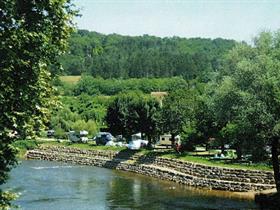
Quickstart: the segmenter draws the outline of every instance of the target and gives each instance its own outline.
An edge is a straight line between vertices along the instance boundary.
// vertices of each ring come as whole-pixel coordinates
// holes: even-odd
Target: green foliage
[[[176,37],[168,38],[161,38],[147,35],[134,37],[128,36],[122,36],[117,34],[105,35],[99,33],[80,30],[77,33],[73,33],[70,40],[70,47],[69,54],[65,55],[60,58],[64,68],[64,74],[75,75],[80,75],[85,72],[95,77],[100,76],[104,78],[130,78],[153,77],[164,77],[181,76],[187,79],[191,79],[198,78],[203,81],[208,80],[213,72],[221,65],[223,55],[234,46],[236,42],[232,40],[227,40],[219,38],[213,40],[209,39],[195,38],[188,39]]]
[[[209,140],[214,138],[217,137],[218,133],[218,127],[213,116],[213,111],[211,110],[212,102],[211,92],[212,92],[212,84],[209,84],[205,85],[204,90],[199,92],[197,96],[193,114],[193,122],[192,120],[193,131],[189,136],[188,143],[195,144],[193,145],[200,144],[209,144]]]
[[[72,30],[72,18],[75,14],[69,1],[65,0],[58,1],[54,0],[47,1],[11,0],[2,0],[0,3],[1,12],[0,19],[0,64],[1,68],[0,75],[0,141],[0,185],[4,183],[8,177],[8,173],[16,163],[16,151],[11,144],[15,138],[15,131],[23,137],[30,136],[39,130],[40,126],[46,122],[48,117],[48,107],[56,106],[51,98],[52,94],[52,89],[50,84],[51,76],[48,70],[48,66],[52,65],[57,66],[57,56],[62,54],[66,49],[66,42]],[[2,193],[0,200],[5,198]]]
[[[71,130],[71,126],[73,122],[80,119],[80,117],[77,113],[73,112],[67,107],[60,107],[58,111],[54,111],[51,117],[50,123],[50,127],[53,128],[59,127],[64,130],[67,131]]]
[[[279,162],[278,158],[279,152],[279,143],[280,101],[280,63],[279,48],[280,32],[272,33],[263,32],[255,40],[255,45],[252,46],[242,43],[232,49],[226,57],[221,70],[212,81],[205,85],[189,84],[190,89],[171,92],[163,101],[163,110],[162,114],[164,131],[171,133],[173,137],[180,133],[188,146],[206,142],[207,146],[216,144],[224,150],[226,144],[235,149],[239,158],[246,156],[257,162],[267,160],[267,146],[272,145],[272,149],[273,165],[278,188],[280,189],[280,183]]]
[[[163,101],[162,114],[162,126],[163,132],[172,134],[172,141],[174,141],[175,136],[181,134],[183,131],[192,130],[191,126],[193,117],[193,113],[195,106],[196,96],[197,94],[195,89],[179,89],[181,90],[176,90],[170,93],[165,97]]]
[[[212,97],[213,101],[212,105],[215,121],[219,128],[221,134],[220,139],[229,141],[234,145],[241,156],[242,152],[242,146],[246,150],[250,152],[255,160],[260,160],[261,157],[265,158],[264,146],[268,144],[273,135],[273,130],[277,125],[279,117],[280,104],[278,100],[279,96],[279,87],[280,89],[279,76],[280,64],[278,54],[279,54],[277,44],[279,42],[278,33],[272,34],[265,32],[255,39],[255,46],[251,47],[245,44],[241,44],[232,50],[227,57],[222,78],[218,81],[218,85]]]
[[[14,204],[10,203],[18,198],[18,195],[14,193],[8,192],[2,192],[0,189],[0,209],[5,210],[9,210],[11,206],[12,207],[18,208],[16,207],[18,206],[12,205]]]
[[[155,91],[170,91],[175,89],[179,89],[187,87],[187,83],[184,79],[180,77],[166,78],[153,78],[131,79],[110,79],[94,78],[90,76],[82,76],[81,80],[77,84],[74,89],[74,94],[77,95],[85,94],[92,95],[97,95],[101,94],[106,95],[115,95],[122,92],[129,91],[141,91],[149,94]]]
[[[64,129],[62,129],[60,125],[56,125],[58,126],[54,127],[54,132],[55,130],[54,136],[55,138],[60,139],[66,139],[66,133]]]
[[[83,120],[77,120],[79,121],[75,121],[72,126],[73,130],[77,131],[84,130],[87,125],[87,123]]]
[[[53,110],[51,118],[49,125],[48,125],[50,129],[55,129],[55,137],[61,139],[67,137],[66,133],[72,130],[79,132],[81,130],[85,130],[89,132],[89,135],[94,135],[98,132],[100,128],[104,126],[104,120],[106,113],[108,105],[112,99],[107,97],[101,96],[91,96],[84,94],[77,97],[68,96],[62,97],[61,96],[60,100],[62,104],[59,108]]]
[[[91,134],[91,137],[96,135],[99,130],[99,128],[96,122],[92,120],[89,120],[88,122],[87,120],[86,129],[89,133],[90,136]]]
[[[70,83],[66,82],[63,82],[59,80],[61,82],[55,83],[53,84],[57,91],[57,94],[60,95],[69,96],[73,96],[74,94],[75,84]]]
[[[150,96],[146,96],[138,92],[130,92],[121,94],[115,97],[114,101],[109,105],[106,117],[106,121],[109,129],[113,134],[118,135],[122,135],[128,139],[132,134],[140,132],[144,134],[150,142],[155,139],[159,132],[160,106],[158,101]]]
[[[94,135],[98,132],[98,127],[95,121],[91,120],[87,121],[87,122],[83,120],[77,120],[79,121],[75,121],[72,125],[71,128],[73,129],[71,130],[78,131],[85,130],[89,132],[89,135],[93,136]]]
[[[18,157],[20,158],[24,158],[25,155],[27,150],[29,150],[34,149],[38,147],[38,143],[34,140],[17,140],[12,143],[12,146],[16,148],[18,153],[17,154]]]
[[[38,146],[37,142],[34,140],[18,140],[14,142],[13,141],[13,146],[20,150],[23,149],[27,150],[31,150],[37,148]]]

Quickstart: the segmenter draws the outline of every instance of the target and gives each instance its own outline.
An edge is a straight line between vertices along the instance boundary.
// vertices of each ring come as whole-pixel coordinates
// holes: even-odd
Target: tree
[[[1,80],[0,83],[0,134],[0,184],[4,184],[8,177],[8,173],[16,163],[16,149],[10,144],[15,140],[16,133],[21,134],[30,135],[34,134],[34,127],[37,128],[45,122],[48,116],[48,107],[53,106],[52,95],[52,89],[50,85],[51,76],[48,70],[48,66],[57,64],[56,57],[65,51],[68,38],[72,28],[72,17],[76,14],[69,0],[36,0],[32,1],[26,0],[2,0],[0,3],[0,39],[1,43],[0,50],[0,64],[1,68],[0,75]],[[0,206],[3,208],[10,203],[1,194],[0,199]]]
[[[160,119],[160,106],[159,102],[155,99],[150,97],[146,97],[142,99],[141,99],[136,106],[137,114],[139,117],[137,126],[139,131],[144,134],[147,138],[149,142],[149,144],[154,143],[157,138],[160,131],[159,123]]]
[[[171,140],[173,144],[175,143],[175,139],[176,135],[178,135],[183,132],[185,126],[186,126],[191,123],[193,114],[194,106],[196,98],[196,94],[194,90],[190,89],[181,89],[183,90],[178,90],[170,93],[165,97],[163,101],[162,114],[162,130],[167,133],[171,133]]]
[[[274,33],[268,32],[262,32],[254,39],[254,46],[249,46],[245,44],[241,44],[232,50],[229,54],[226,61],[225,70],[223,76],[230,77],[230,79],[237,92],[243,93],[247,96],[247,101],[243,102],[238,107],[243,107],[233,114],[231,119],[228,119],[228,124],[231,121],[235,123],[246,122],[248,126],[241,125],[247,129],[242,132],[249,134],[252,127],[254,130],[255,136],[250,141],[254,148],[261,149],[266,145],[270,145],[272,148],[272,160],[277,191],[280,192],[280,180],[279,161],[278,157],[279,153],[280,127],[280,58],[280,31]],[[236,96],[233,100],[236,102]],[[259,153],[257,149],[255,153]],[[260,153],[255,155],[260,155]]]
[[[238,157],[241,158],[242,153],[241,151],[242,147],[242,143],[241,139],[247,138],[242,131],[244,127],[245,130],[246,128],[244,119],[239,120],[237,119],[243,111],[242,110],[246,108],[245,99],[246,101],[246,94],[239,90],[233,81],[231,77],[224,77],[222,81],[215,86],[215,91],[210,99],[211,103],[210,108],[213,114],[214,122],[217,128],[217,132],[215,137],[216,141],[220,144],[223,153],[225,144],[229,144],[237,150]],[[245,131],[248,132],[249,130]]]
[[[195,90],[197,91],[195,100],[192,104],[193,109],[192,114],[190,119],[190,123],[184,126],[182,136],[185,141],[184,144],[184,149],[193,150],[195,145],[202,144],[206,144],[206,147],[210,146],[211,140],[216,139],[218,132],[218,127],[213,114],[212,105],[212,99],[213,85],[210,83],[206,84],[197,83],[195,86]]]
[[[128,107],[129,105],[128,104],[133,100],[133,96],[130,94],[131,95],[119,94],[108,107],[107,112],[105,119],[107,123],[109,129],[112,133],[114,135],[122,135],[127,138],[132,134],[135,132],[135,131],[131,123],[129,125],[128,120],[128,116],[133,114],[134,113],[129,113]]]
[[[152,143],[151,141],[158,135],[159,129],[160,107],[159,103],[153,98],[144,95],[140,93],[124,93],[117,96],[113,102],[109,105],[107,113],[106,119],[109,129],[114,135],[121,134],[128,139],[132,134],[139,132],[143,134],[147,137],[150,144]]]

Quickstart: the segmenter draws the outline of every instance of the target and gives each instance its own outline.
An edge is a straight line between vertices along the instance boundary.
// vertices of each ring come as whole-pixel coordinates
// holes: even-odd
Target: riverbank
[[[48,146],[44,145],[39,147],[41,148],[27,151],[27,159],[37,159],[55,161],[60,161],[86,165],[91,165],[119,170],[128,171],[175,182],[191,186],[204,188],[237,192],[252,192],[256,193],[265,190],[273,189],[275,186],[273,176],[273,172],[269,171],[264,171],[240,169],[234,169],[211,166],[157,156],[152,154],[145,154],[127,150],[115,151],[95,150],[91,150],[72,148],[61,146]]]
[[[245,162],[243,163],[226,160],[213,160],[209,159],[209,153],[205,154],[205,152],[199,153],[201,152],[185,152],[180,154],[176,153],[173,149],[165,150],[150,150],[142,149],[137,153],[149,154],[168,158],[173,159],[201,164],[210,166],[225,167],[225,168],[238,169],[269,171],[272,171],[272,166],[266,163],[257,163]],[[22,140],[16,141],[13,145],[20,149],[19,158],[23,158],[27,150],[38,148],[39,145],[46,146],[62,146],[71,148],[75,148],[87,150],[123,151],[127,150],[127,147],[103,146],[97,146],[94,142],[84,143],[72,143],[66,140],[58,141],[54,139],[43,139],[42,138],[35,140]]]

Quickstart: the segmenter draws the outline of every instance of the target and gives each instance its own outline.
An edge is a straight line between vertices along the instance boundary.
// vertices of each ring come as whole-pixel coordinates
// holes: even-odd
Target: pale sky
[[[164,37],[180,36],[181,37],[192,37],[215,38],[219,37],[250,42],[253,37],[263,30],[276,30],[280,28],[280,0],[72,0],[81,11],[82,17],[76,19],[77,25],[79,29],[85,29],[106,34],[116,33],[124,35],[141,35],[146,34]]]

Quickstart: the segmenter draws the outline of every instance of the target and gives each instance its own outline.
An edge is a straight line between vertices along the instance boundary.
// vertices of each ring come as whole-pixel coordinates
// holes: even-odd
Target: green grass
[[[27,150],[29,150],[37,148],[39,144],[39,142],[35,140],[18,140],[14,142],[13,142],[12,146],[16,147],[18,150],[18,152],[17,157],[20,158],[24,158],[25,155]]]
[[[178,159],[179,160],[186,161],[203,164],[211,166],[216,166],[230,168],[242,169],[261,170],[272,170],[272,167],[266,164],[258,163],[247,164],[235,163],[227,163],[226,161],[218,160],[209,160],[208,158],[202,157],[194,156],[187,154],[177,154],[173,152],[174,153],[165,154],[167,153],[160,155],[160,156],[168,158]]]
[[[74,84],[78,82],[80,80],[81,76],[61,76],[59,77],[61,81],[69,84]]]
[[[49,142],[45,142],[41,145],[44,146],[61,146],[73,148],[76,148],[90,150],[100,150],[115,151],[119,151],[126,150],[126,147],[122,147],[104,146],[97,146],[93,143],[92,142],[88,143],[80,143],[62,142],[58,142],[53,141]]]

